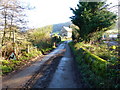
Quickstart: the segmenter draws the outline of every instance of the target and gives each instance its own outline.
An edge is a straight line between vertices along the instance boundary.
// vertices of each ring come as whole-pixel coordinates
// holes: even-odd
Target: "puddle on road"
[[[73,79],[73,71],[71,66],[72,62],[72,58],[64,57],[63,57],[60,62],[57,68],[53,78],[48,88],[76,88],[76,85]]]

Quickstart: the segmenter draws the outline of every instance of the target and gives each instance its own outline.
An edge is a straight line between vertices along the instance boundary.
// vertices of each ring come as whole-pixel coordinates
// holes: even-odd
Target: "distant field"
[[[63,38],[62,41],[71,40],[73,39],[71,38],[66,38],[68,39]]]

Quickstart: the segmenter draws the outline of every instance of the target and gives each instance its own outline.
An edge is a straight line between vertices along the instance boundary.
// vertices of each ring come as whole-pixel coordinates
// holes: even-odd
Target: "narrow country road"
[[[72,58],[70,49],[67,43],[66,46],[66,51],[64,56],[61,60],[57,68],[52,80],[50,83],[49,87],[47,88],[77,88],[77,84],[76,84],[74,76],[75,76],[74,70],[73,67],[73,58]]]
[[[73,60],[70,49],[68,45],[68,42],[70,41],[65,41],[65,42],[61,44],[53,51],[40,60],[34,63],[30,66],[15,74],[7,77],[3,78],[2,84],[2,88],[34,88],[77,88],[77,82],[75,80],[75,71],[73,67]]]
[[[57,48],[52,52],[47,55],[43,58],[41,59],[43,60],[39,60],[30,66],[17,73],[13,75],[8,76],[4,78],[3,76],[2,79],[2,88],[20,88],[24,87],[24,85],[29,81],[27,80],[31,79],[34,74],[40,69],[43,64],[51,58],[57,56],[55,55],[63,53],[65,46],[65,44],[63,43],[61,44],[60,44],[58,48]]]

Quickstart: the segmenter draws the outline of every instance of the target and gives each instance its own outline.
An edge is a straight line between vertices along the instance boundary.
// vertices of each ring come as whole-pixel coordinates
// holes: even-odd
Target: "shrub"
[[[74,52],[75,59],[77,62],[77,64],[79,68],[82,75],[83,80],[87,83],[88,86],[90,83],[90,87],[104,88],[109,87],[116,88],[120,87],[119,81],[120,77],[119,69],[116,67],[119,67],[120,62],[116,60],[118,59],[115,57],[114,56],[112,50],[110,53],[111,56],[107,55],[111,58],[107,60],[105,60],[103,59],[98,56],[95,55],[88,51],[92,51],[88,48],[87,47],[87,51],[85,46],[90,47],[89,46],[89,45],[84,46],[86,45],[82,44],[84,43],[78,44],[80,43],[75,44],[71,42],[72,43],[69,43],[70,46],[72,51]],[[102,46],[102,47],[99,48],[100,51],[99,52],[103,50],[105,50],[102,48],[106,48]],[[107,52],[108,50],[105,49]],[[97,50],[97,48],[94,49]],[[112,56],[111,54],[112,52]]]
[[[4,74],[12,71],[12,68],[8,66],[4,65],[2,65],[2,73]]]
[[[108,62],[105,60],[104,60],[93,54],[84,49],[79,50],[85,54],[82,54],[84,57],[85,62],[89,65],[90,65],[90,66],[94,73],[95,72],[97,75],[104,76],[106,75],[106,71],[107,67],[106,67]]]
[[[21,61],[15,60],[10,60],[10,62],[16,65],[19,65]]]
[[[10,61],[9,63],[9,60],[1,60],[3,66],[4,65],[9,65]]]

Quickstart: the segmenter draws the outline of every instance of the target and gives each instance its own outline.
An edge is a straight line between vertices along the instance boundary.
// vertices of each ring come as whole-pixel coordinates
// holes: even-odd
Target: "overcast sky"
[[[32,28],[41,27],[47,25],[49,25],[59,23],[70,21],[70,18],[69,17],[73,15],[71,9],[70,11],[70,7],[75,8],[78,3],[79,0],[21,0],[23,1],[31,5],[31,6],[35,6],[35,9],[33,10],[28,11],[27,13],[28,19],[29,21],[28,26]],[[113,4],[117,4],[118,2],[118,0],[108,0],[108,2],[112,2]]]

